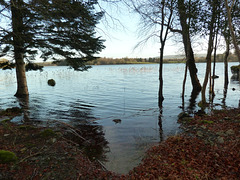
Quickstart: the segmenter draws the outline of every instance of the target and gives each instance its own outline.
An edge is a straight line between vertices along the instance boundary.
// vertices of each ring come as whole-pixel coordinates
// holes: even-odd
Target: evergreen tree
[[[95,7],[97,0],[32,0],[28,1],[20,0],[0,0],[1,10],[0,8],[1,17],[0,38],[1,56],[12,56],[16,64],[17,81],[18,85],[16,96],[24,96],[28,95],[27,83],[25,73],[25,62],[31,62],[37,58],[44,60],[52,60],[57,61],[62,60],[66,60],[67,64],[75,70],[85,71],[90,67],[85,65],[85,62],[96,59],[95,55],[101,51],[104,47],[103,42],[99,37],[96,37],[95,30],[96,26],[103,14],[102,12],[96,12]]]

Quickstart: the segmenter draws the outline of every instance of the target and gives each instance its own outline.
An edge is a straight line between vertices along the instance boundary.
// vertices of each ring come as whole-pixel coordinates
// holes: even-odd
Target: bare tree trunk
[[[209,75],[211,71],[211,57],[213,49],[214,35],[214,26],[216,19],[216,5],[217,4],[213,3],[213,10],[209,29],[210,33],[209,34],[208,49],[206,58],[207,62],[205,76],[202,88],[202,103],[203,105],[206,104],[206,97],[205,92],[206,94],[206,89],[209,77]]]
[[[158,97],[159,99],[158,104],[160,108],[162,107],[162,103],[164,99],[163,94],[163,50],[164,46],[163,45],[161,49],[160,47],[160,55],[159,70],[159,92]]]
[[[17,91],[15,95],[17,97],[22,97],[27,96],[29,95],[28,90],[26,77],[25,70],[25,64],[22,57],[24,56],[21,54],[15,53],[16,67],[17,86]]]
[[[240,49],[238,45],[234,31],[233,25],[232,24],[232,20],[231,13],[232,7],[230,7],[228,5],[228,0],[225,0],[225,4],[227,12],[228,22],[229,27],[231,35],[233,42],[236,52],[239,62],[240,62]],[[233,0],[232,5],[233,7],[233,5],[235,2],[235,0]]]
[[[211,69],[211,54],[212,52],[209,46],[208,50],[207,57],[206,56],[207,62],[205,76],[202,88],[202,104],[206,104],[206,98],[205,94],[208,81],[209,76]]]
[[[193,52],[191,44],[189,28],[189,26],[187,23],[186,8],[184,4],[184,0],[178,0],[178,10],[180,17],[180,22],[182,29],[182,35],[184,46],[186,57],[187,62],[187,66],[188,66],[192,84],[193,90],[194,91],[198,92],[201,91],[201,85],[198,79],[197,74],[197,70],[196,66]]]
[[[217,29],[216,35],[214,48],[214,52],[213,65],[213,71],[212,78],[213,76],[212,81],[212,85],[210,84],[211,89],[210,90],[209,94],[211,94],[211,95],[212,101],[214,96],[215,96],[214,89],[215,83],[215,79],[216,71],[215,73],[216,69],[216,59],[217,51],[216,53],[217,49],[217,44],[218,38],[217,34],[218,36],[218,31]],[[210,74],[210,78],[211,80],[211,76]]]
[[[229,81],[228,78],[228,58],[230,49],[229,45],[230,47],[230,43],[229,36],[228,38],[226,34],[225,39],[226,45],[226,49],[224,59],[224,89],[227,89]]]
[[[165,11],[166,4],[165,0],[163,0],[161,4],[162,4],[161,9],[161,25],[160,34],[159,36],[161,45],[160,52],[160,60],[159,65],[160,63],[159,70],[159,95],[158,93],[159,100],[158,102],[159,108],[162,108],[162,103],[164,99],[163,94],[163,61],[164,49],[168,34],[169,30],[170,25],[171,27],[172,20],[173,8],[172,10],[173,2],[173,1],[170,2],[171,8],[170,7],[170,12],[169,16],[167,20],[167,25],[165,29],[164,26],[166,25],[164,25],[166,17],[164,10]]]
[[[15,96],[20,97],[28,96],[29,94],[27,86],[26,74],[25,73],[24,53],[24,40],[23,33],[24,35],[23,19],[21,9],[23,2],[22,0],[12,0],[11,3],[12,22],[13,34],[13,35],[14,57],[16,62],[16,67],[17,87],[17,91],[15,95]]]

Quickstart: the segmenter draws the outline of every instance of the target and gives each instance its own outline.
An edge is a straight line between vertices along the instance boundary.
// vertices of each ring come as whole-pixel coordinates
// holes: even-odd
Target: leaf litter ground
[[[27,125],[18,125],[5,120],[0,123],[0,150],[8,150],[15,153],[19,159],[15,162],[0,164],[0,179],[220,179],[224,180],[233,179],[240,179],[240,109],[229,109],[225,110],[213,111],[211,115],[206,115],[191,117],[186,117],[178,119],[184,132],[179,135],[170,137],[166,140],[151,148],[147,152],[141,163],[127,174],[123,175],[116,174],[105,169],[99,160],[90,160],[78,145],[71,140],[70,136],[66,136],[62,129],[52,129]],[[2,114],[5,118],[11,116],[11,113],[6,116],[6,114]]]

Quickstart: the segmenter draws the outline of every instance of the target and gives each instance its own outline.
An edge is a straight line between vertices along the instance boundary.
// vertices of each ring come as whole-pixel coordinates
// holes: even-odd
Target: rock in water
[[[48,85],[51,86],[55,86],[56,83],[54,79],[49,79],[48,81]]]
[[[117,125],[117,123],[121,123],[121,119],[113,119],[113,123],[114,121]]]

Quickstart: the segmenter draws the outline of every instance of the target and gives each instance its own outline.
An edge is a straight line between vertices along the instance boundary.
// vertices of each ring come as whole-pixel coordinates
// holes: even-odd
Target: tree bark
[[[212,77],[213,75],[212,81],[212,85],[210,82],[210,86],[211,88],[209,92],[211,95],[212,100],[214,99],[215,93],[214,91],[215,83],[216,67],[217,50],[218,40],[219,24],[218,22],[216,33],[214,48],[214,54],[213,69],[213,73]],[[211,74],[210,76],[210,81],[211,79]],[[218,21],[219,23],[219,20]]]
[[[226,48],[224,59],[224,89],[227,89],[229,81],[228,78],[228,58],[230,49],[229,45],[230,47],[230,43],[229,36],[228,38],[226,34],[225,36]]]
[[[28,96],[29,94],[28,90],[26,77],[25,70],[25,64],[23,58],[23,54],[19,53],[15,53],[16,69],[17,85],[17,91],[15,95],[17,97],[21,97]]]
[[[234,31],[234,29],[232,23],[232,18],[231,13],[232,7],[231,9],[228,5],[228,0],[223,1],[225,2],[226,9],[227,11],[228,23],[231,35],[233,42],[236,52],[239,62],[240,64],[240,49],[238,45]]]
[[[166,42],[169,31],[169,29],[171,25],[172,21],[173,9],[172,10],[173,5],[173,1],[170,2],[171,7],[170,8],[170,13],[168,19],[164,11],[165,11],[166,4],[165,0],[162,1],[161,14],[161,21],[160,38],[160,45],[161,43],[160,54],[159,71],[159,95],[158,93],[159,100],[158,102],[159,108],[162,108],[162,103],[164,99],[163,94],[163,59],[165,43]],[[164,24],[166,17],[167,18],[167,24],[166,28],[164,28]]]
[[[162,103],[164,99],[163,94],[163,74],[162,76],[163,72],[163,52],[164,46],[163,44],[161,49],[160,47],[160,55],[159,70],[159,89],[158,98],[159,98],[158,100],[158,104],[160,108],[162,107]]]
[[[203,105],[206,104],[206,95],[205,97],[206,87],[208,82],[210,71],[211,73],[211,57],[213,49],[214,35],[214,25],[216,21],[216,5],[214,1],[213,5],[213,9],[209,30],[210,31],[209,34],[208,49],[206,58],[207,62],[206,71],[204,80],[202,88],[202,103]]]
[[[185,92],[185,87],[187,75],[187,68],[188,68],[186,63],[185,68],[185,70],[183,83],[182,90],[182,98],[184,98]]]
[[[17,97],[21,97],[28,96],[29,94],[27,84],[25,69],[24,56],[24,38],[23,33],[24,35],[23,15],[21,11],[22,5],[23,5],[23,1],[21,0],[11,0],[11,4],[12,22],[13,36],[14,56],[16,64],[16,68],[17,86],[17,91],[15,95]]]
[[[180,17],[180,22],[182,29],[182,35],[184,46],[186,57],[187,62],[187,66],[188,66],[191,79],[192,86],[194,91],[198,92],[201,91],[201,85],[197,76],[197,70],[195,62],[194,55],[192,48],[190,37],[189,26],[187,23],[187,21],[186,8],[184,4],[184,0],[178,0],[178,10]]]

